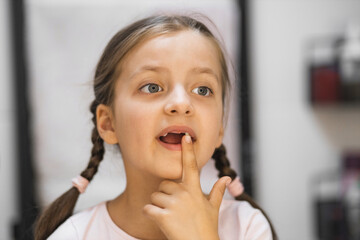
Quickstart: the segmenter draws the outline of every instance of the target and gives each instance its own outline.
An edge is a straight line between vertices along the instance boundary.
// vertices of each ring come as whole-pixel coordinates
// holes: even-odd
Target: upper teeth
[[[168,133],[166,133],[162,136],[165,137],[166,137]],[[179,134],[183,132],[171,132],[174,133],[176,133]],[[188,135],[190,134],[186,133],[184,134]]]

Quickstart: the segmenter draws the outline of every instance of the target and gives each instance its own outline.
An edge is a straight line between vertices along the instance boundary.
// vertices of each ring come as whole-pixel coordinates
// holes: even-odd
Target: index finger
[[[182,159],[183,167],[182,182],[188,185],[196,186],[200,186],[200,182],[199,171],[194,151],[193,146],[190,135],[187,132],[182,138]]]

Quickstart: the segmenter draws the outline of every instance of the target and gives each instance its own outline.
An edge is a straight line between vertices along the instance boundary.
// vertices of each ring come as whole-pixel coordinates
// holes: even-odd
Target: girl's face
[[[199,33],[189,30],[155,37],[136,46],[122,61],[120,67],[121,74],[116,82],[112,126],[122,154],[127,174],[150,174],[161,178],[172,179],[179,179],[182,175],[181,144],[167,144],[162,141],[171,142],[169,138],[159,138],[166,133],[166,128],[173,127],[171,132],[182,132],[189,131],[181,127],[188,127],[196,140],[194,144],[195,153],[199,168],[202,168],[211,157],[216,147],[220,146],[223,137],[222,116],[223,110],[222,101],[221,70],[217,50],[211,41]]]

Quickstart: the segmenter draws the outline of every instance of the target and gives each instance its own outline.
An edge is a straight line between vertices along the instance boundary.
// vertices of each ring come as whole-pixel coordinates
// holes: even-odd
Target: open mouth
[[[181,140],[185,133],[174,133],[170,132],[164,135],[165,136],[160,136],[160,141],[161,141],[168,144],[181,144]],[[193,142],[197,140],[192,137],[192,140]]]
[[[182,151],[181,150],[181,140],[185,133],[178,133],[171,132],[164,134],[165,135],[159,137],[158,139],[161,144],[162,145],[166,148],[170,150]],[[196,139],[192,137],[192,141],[195,142],[196,140]]]
[[[164,136],[161,136],[160,139],[162,141],[165,143],[170,144],[181,144],[181,140],[184,134],[185,135],[184,133],[183,133],[168,133]]]

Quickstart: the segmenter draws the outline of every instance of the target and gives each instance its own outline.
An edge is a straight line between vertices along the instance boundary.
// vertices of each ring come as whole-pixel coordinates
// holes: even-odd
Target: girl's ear
[[[101,104],[97,106],[96,113],[97,125],[97,129],[101,138],[107,143],[110,144],[114,144],[118,143],[118,142],[114,128],[114,122],[115,120],[113,116],[111,108],[103,104]]]
[[[219,132],[218,140],[216,145],[216,149],[217,148],[221,146],[224,134],[224,129],[222,124]]]

